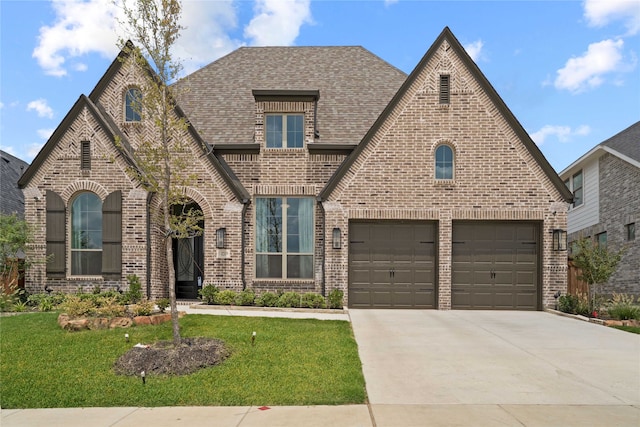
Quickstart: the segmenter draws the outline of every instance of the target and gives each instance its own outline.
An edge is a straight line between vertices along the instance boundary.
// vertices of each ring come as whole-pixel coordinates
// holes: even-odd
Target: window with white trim
[[[75,197],[71,206],[71,275],[87,276],[102,275],[102,201],[96,194],[89,192],[82,192]]]
[[[304,114],[267,114],[265,118],[266,122],[266,148],[303,148],[304,138]]]
[[[256,199],[256,278],[313,279],[314,220],[314,198],[274,197],[261,197]]]

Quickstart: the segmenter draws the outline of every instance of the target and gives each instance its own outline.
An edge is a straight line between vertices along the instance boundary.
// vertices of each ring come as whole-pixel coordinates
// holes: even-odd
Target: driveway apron
[[[373,405],[442,405],[570,405],[619,406],[640,405],[640,336],[606,327],[544,312],[487,311],[387,310],[351,310],[350,315],[363,367],[369,401]]]

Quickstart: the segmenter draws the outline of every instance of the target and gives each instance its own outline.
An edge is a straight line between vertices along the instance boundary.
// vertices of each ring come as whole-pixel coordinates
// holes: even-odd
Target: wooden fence
[[[568,272],[567,295],[577,295],[581,294],[588,295],[589,293],[589,288],[588,283],[584,281],[579,279],[579,277],[582,273],[581,269],[578,268],[572,261],[568,261]]]

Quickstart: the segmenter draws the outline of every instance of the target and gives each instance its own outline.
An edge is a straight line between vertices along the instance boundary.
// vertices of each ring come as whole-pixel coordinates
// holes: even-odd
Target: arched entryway
[[[200,235],[187,238],[177,239],[173,239],[173,257],[176,280],[175,290],[177,299],[196,299],[204,281],[204,232]],[[198,204],[194,202],[185,206],[184,209],[188,211],[190,209],[201,210]],[[204,222],[200,222],[199,226],[204,230]],[[181,209],[184,207],[181,206],[176,209]]]

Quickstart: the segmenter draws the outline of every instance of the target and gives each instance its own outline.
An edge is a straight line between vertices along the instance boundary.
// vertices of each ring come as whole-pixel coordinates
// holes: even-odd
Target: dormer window
[[[304,114],[266,114],[266,148],[302,148],[304,140]]]
[[[142,92],[137,88],[131,88],[127,90],[125,98],[125,122],[141,122],[142,100]]]

